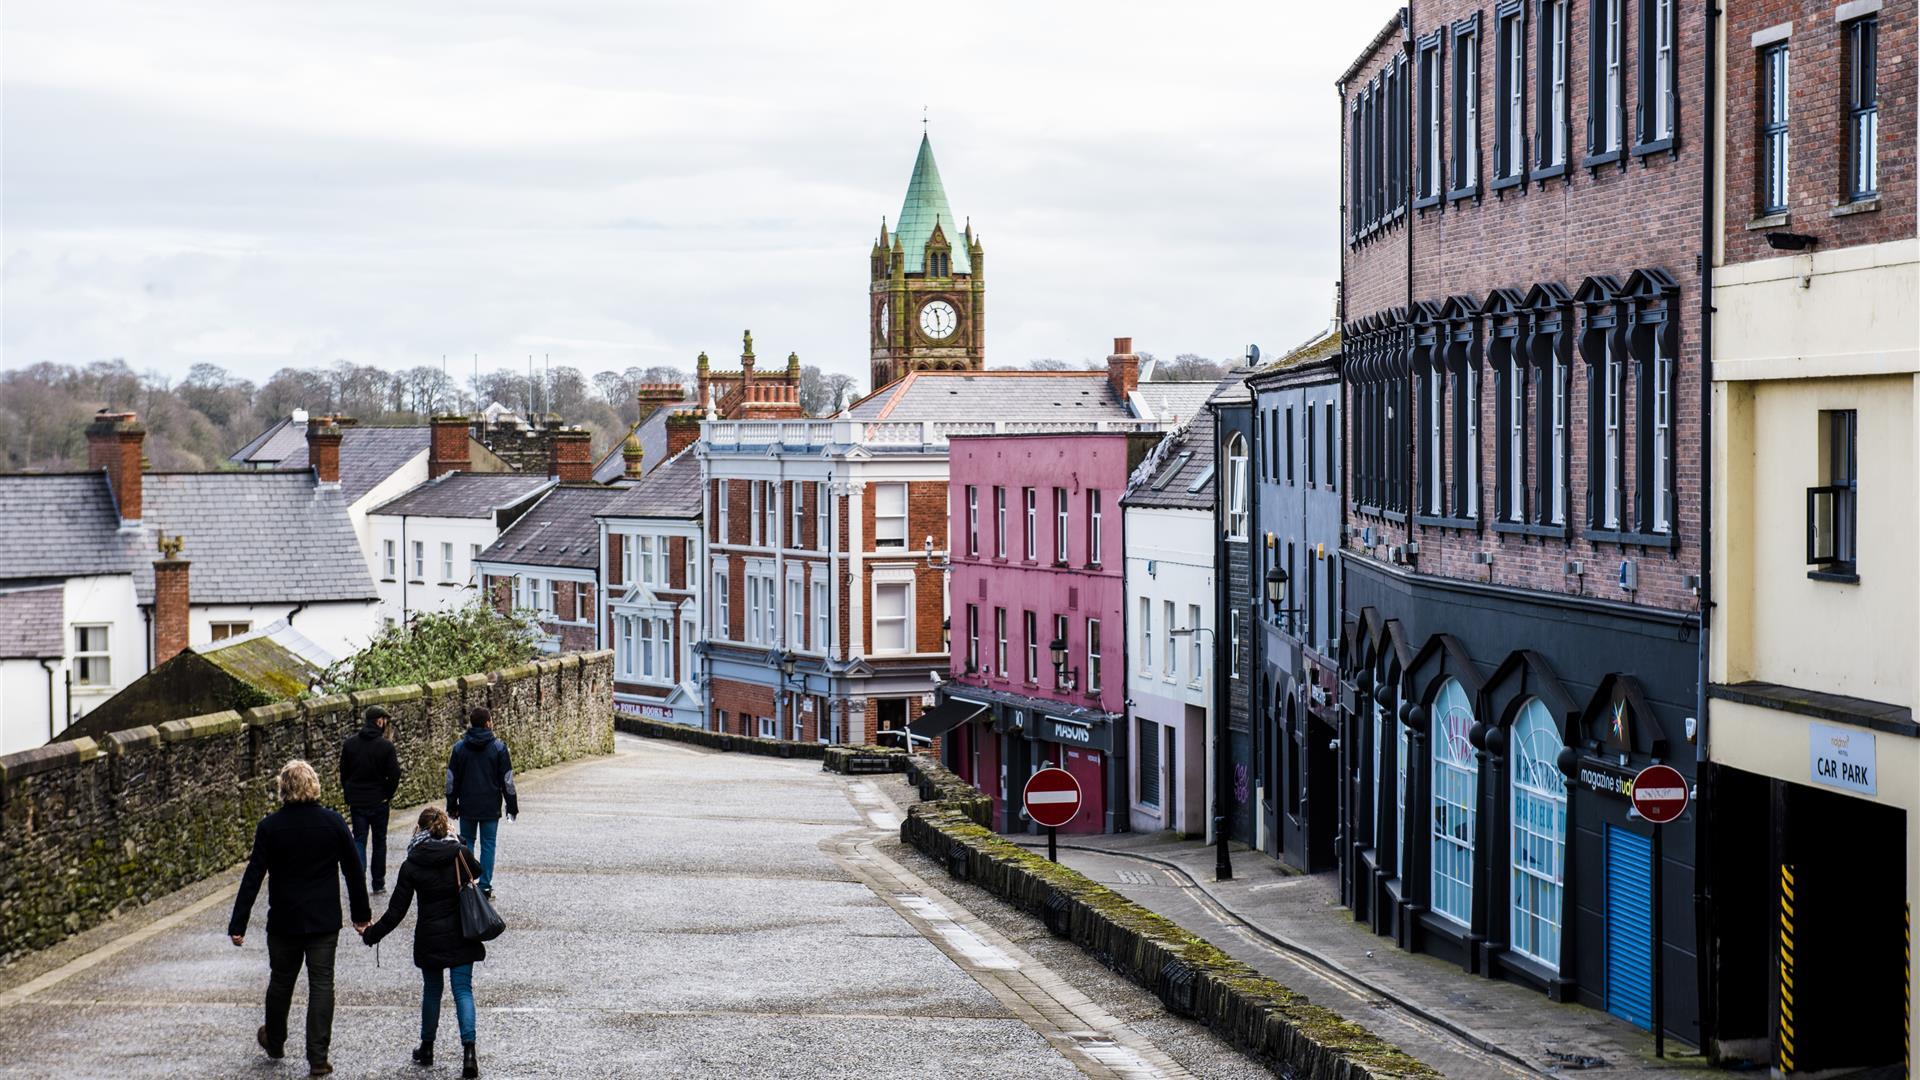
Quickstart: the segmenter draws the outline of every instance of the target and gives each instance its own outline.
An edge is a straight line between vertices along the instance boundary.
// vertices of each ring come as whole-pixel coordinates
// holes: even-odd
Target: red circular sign
[[[1677,770],[1665,765],[1653,765],[1642,770],[1633,780],[1632,803],[1644,819],[1655,824],[1662,824],[1677,820],[1688,806],[1689,792],[1687,781]]]
[[[1082,792],[1078,781],[1066,770],[1048,766],[1033,774],[1025,785],[1023,800],[1027,814],[1035,823],[1049,827],[1064,826],[1076,816],[1082,806]]]

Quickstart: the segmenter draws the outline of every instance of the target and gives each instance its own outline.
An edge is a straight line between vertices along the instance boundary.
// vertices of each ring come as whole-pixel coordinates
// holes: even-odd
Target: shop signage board
[[[615,711],[620,714],[670,722],[674,722],[674,711],[670,706],[650,704],[616,699],[614,705]]]
[[[1583,786],[1600,793],[1630,798],[1636,772],[1592,757],[1581,757],[1577,763],[1576,778]]]
[[[1863,795],[1877,796],[1876,757],[1876,736],[1868,731],[1809,723],[1810,761],[1810,777],[1815,783]]]
[[[1038,717],[1039,725],[1034,737],[1047,741],[1090,750],[1110,751],[1112,742],[1111,725],[1104,723],[1092,724],[1043,714]]]
[[[1676,820],[1686,810],[1689,800],[1689,792],[1686,780],[1677,770],[1665,765],[1653,765],[1642,770],[1633,781],[1631,797],[1635,808],[1643,818],[1657,826]]]
[[[1049,859],[1057,862],[1056,829],[1070,822],[1082,808],[1083,794],[1078,780],[1064,769],[1049,767],[1036,771],[1028,780],[1023,793],[1023,803],[1030,819],[1048,829]]]

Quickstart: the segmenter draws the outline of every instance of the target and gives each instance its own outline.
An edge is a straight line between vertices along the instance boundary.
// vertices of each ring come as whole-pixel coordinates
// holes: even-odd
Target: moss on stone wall
[[[275,807],[274,776],[289,758],[306,758],[320,775],[327,804],[344,810],[337,776],[340,742],[360,727],[365,708],[381,704],[393,717],[389,731],[405,774],[394,805],[405,806],[441,800],[446,757],[466,727],[464,716],[472,706],[488,706],[521,771],[613,749],[611,652],[556,657],[492,674],[269,704],[135,728],[99,739],[81,738],[0,758],[0,964],[225,869],[246,857],[256,823]]]

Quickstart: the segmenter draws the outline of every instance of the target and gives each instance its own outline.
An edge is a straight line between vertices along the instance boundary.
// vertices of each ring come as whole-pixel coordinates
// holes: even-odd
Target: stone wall
[[[123,911],[225,870],[247,857],[256,822],[275,807],[274,782],[279,769],[289,758],[305,758],[316,768],[328,804],[340,809],[338,750],[366,707],[382,704],[393,717],[391,732],[405,776],[393,804],[403,807],[442,800],[446,756],[464,729],[466,709],[486,705],[520,772],[613,749],[611,652],[559,656],[501,671],[430,683],[290,701],[133,728],[98,740],[83,738],[0,757],[0,963],[48,945]]]

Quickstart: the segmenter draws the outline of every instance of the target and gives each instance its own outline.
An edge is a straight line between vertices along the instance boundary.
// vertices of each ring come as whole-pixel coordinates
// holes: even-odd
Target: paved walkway
[[[511,927],[476,970],[482,1072],[487,1076],[750,1077],[1249,1077],[1251,1064],[1130,988],[1108,986],[1103,969],[1050,939],[1022,937],[1030,917],[955,902],[944,878],[897,846],[903,787],[895,778],[842,779],[805,762],[726,754],[622,737],[616,755],[540,771],[522,779],[522,819],[502,825],[496,902]],[[266,977],[263,899],[244,950],[231,947],[223,933],[239,869],[0,970],[0,1077],[289,1077],[306,1074],[298,1055],[305,989],[295,998],[290,1060],[270,1063],[252,1043]],[[342,933],[332,1061],[341,1077],[457,1075],[459,1046],[450,1002],[442,1011],[439,1066],[421,1071],[406,1062],[417,1036],[419,976],[410,963],[412,916],[375,954]]]
[[[1602,1012],[1577,1005],[1557,1004],[1528,988],[1468,974],[1434,957],[1400,951],[1389,938],[1376,936],[1338,903],[1338,884],[1332,874],[1301,876],[1245,848],[1234,848],[1235,879],[1214,881],[1215,848],[1161,834],[1076,837],[1060,851],[1062,862],[1180,924],[1257,969],[1365,1026],[1451,1077],[1605,1076],[1610,1078],[1721,1076],[1670,1039],[1667,1061],[1655,1059],[1651,1035]]]

